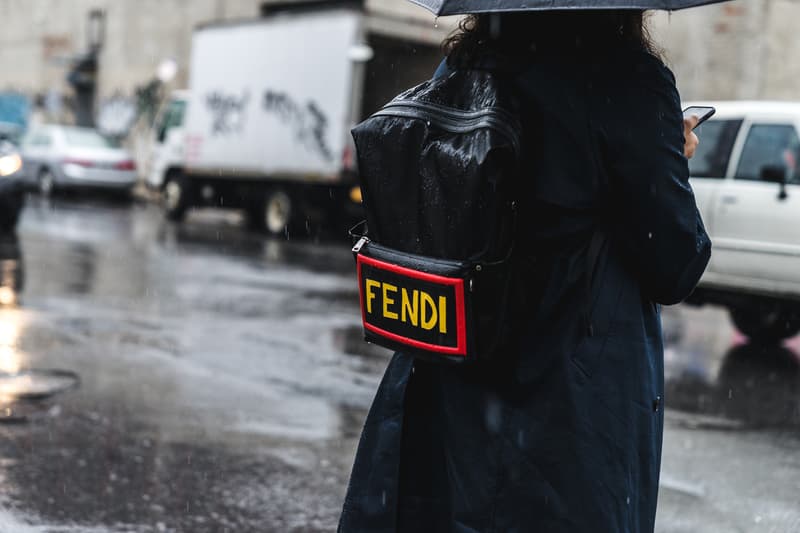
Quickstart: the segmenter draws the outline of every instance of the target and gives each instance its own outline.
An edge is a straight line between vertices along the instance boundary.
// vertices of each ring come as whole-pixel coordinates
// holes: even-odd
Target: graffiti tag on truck
[[[245,109],[250,98],[249,92],[245,91],[241,96],[214,91],[206,95],[205,102],[212,116],[211,134],[215,136],[235,134],[243,131],[246,116]]]
[[[326,134],[328,126],[328,118],[317,103],[310,101],[304,106],[298,103],[284,92],[268,90],[264,93],[263,106],[268,113],[273,113],[283,122],[293,128],[296,138],[309,150],[318,154],[328,161],[333,161],[333,155],[326,141]]]

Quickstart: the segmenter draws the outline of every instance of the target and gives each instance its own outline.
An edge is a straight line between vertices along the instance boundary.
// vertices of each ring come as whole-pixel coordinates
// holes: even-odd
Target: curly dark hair
[[[459,25],[459,29],[444,42],[443,47],[450,65],[456,67],[469,66],[490,50],[511,56],[523,56],[540,49],[556,47],[564,51],[572,50],[587,53],[617,44],[626,44],[640,47],[658,58],[661,52],[654,45],[649,33],[644,12],[632,10],[594,10],[590,11],[551,11],[523,13],[488,14],[472,15],[464,18]]]

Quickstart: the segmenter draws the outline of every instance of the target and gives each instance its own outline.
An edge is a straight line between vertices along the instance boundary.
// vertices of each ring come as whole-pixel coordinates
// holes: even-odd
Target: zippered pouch
[[[364,236],[352,250],[356,256],[361,310],[366,339],[370,342],[431,360],[445,360],[461,362],[477,359],[471,327],[474,315],[473,306],[473,292],[477,265],[456,261],[434,259],[396,251],[371,242]]]

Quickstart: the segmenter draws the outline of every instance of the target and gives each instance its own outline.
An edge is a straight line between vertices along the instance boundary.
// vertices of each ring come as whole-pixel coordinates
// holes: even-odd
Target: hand
[[[687,159],[691,159],[694,155],[699,144],[699,139],[693,131],[699,122],[699,118],[696,116],[691,116],[688,118],[684,119],[684,130],[685,142],[684,153]]]

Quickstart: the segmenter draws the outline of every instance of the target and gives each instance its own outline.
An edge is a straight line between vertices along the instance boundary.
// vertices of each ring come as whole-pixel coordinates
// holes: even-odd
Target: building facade
[[[0,0],[0,13],[10,22],[0,36],[0,90],[27,94],[51,120],[69,120],[68,115],[74,112],[76,94],[74,85],[68,79],[76,64],[88,55],[95,40],[97,69],[93,79],[96,89],[96,104],[99,108],[113,101],[118,107],[121,100],[133,102],[142,96],[157,78],[159,66],[170,61],[176,68],[168,86],[179,88],[187,85],[192,32],[198,25],[259,17],[264,0]],[[440,24],[424,10],[398,0],[364,0],[369,13],[368,24],[386,35],[412,38],[421,42],[439,43],[450,28],[444,23]],[[102,32],[92,21],[91,12],[103,13]],[[285,4],[292,0],[276,0]]]
[[[737,0],[730,2],[668,14],[653,15],[652,22],[654,36],[663,45],[666,62],[674,69],[684,99],[726,100],[757,99],[800,100],[800,35],[795,24],[800,18],[800,3],[793,0]]]
[[[7,23],[0,37],[0,91],[14,91],[29,95],[35,103],[57,119],[75,103],[74,87],[67,79],[76,62],[90,51],[90,33],[94,32],[89,15],[93,10],[103,11],[105,24],[98,48],[96,82],[98,107],[113,98],[133,100],[156,79],[158,67],[168,60],[177,68],[169,86],[184,87],[187,83],[192,31],[198,25],[212,22],[259,17],[263,0],[0,0],[0,12]],[[800,99],[800,63],[794,59],[800,56],[800,37],[794,22],[800,19],[800,3],[793,0],[737,0],[733,2],[669,14],[655,14],[651,19],[654,35],[663,46],[665,59],[675,70],[684,99]],[[369,23],[385,34],[412,37],[432,44],[440,41],[458,22],[452,18],[437,20],[424,10],[402,0],[364,0],[370,14]]]
[[[0,11],[6,21],[11,21],[0,35],[0,87],[32,93],[43,93],[53,89],[67,90],[66,78],[70,64],[89,50],[89,13],[95,9],[105,12],[105,31],[99,55],[98,85],[100,96],[129,92],[155,76],[159,64],[166,59],[174,59],[178,67],[175,84],[182,87],[187,81],[192,30],[200,24],[258,17],[263,0],[0,0]],[[387,26],[387,32],[395,32],[401,35],[411,32],[418,38],[437,41],[445,35],[447,26],[437,24],[432,16],[411,4],[397,0],[368,0],[366,4],[373,18],[372,24]]]

